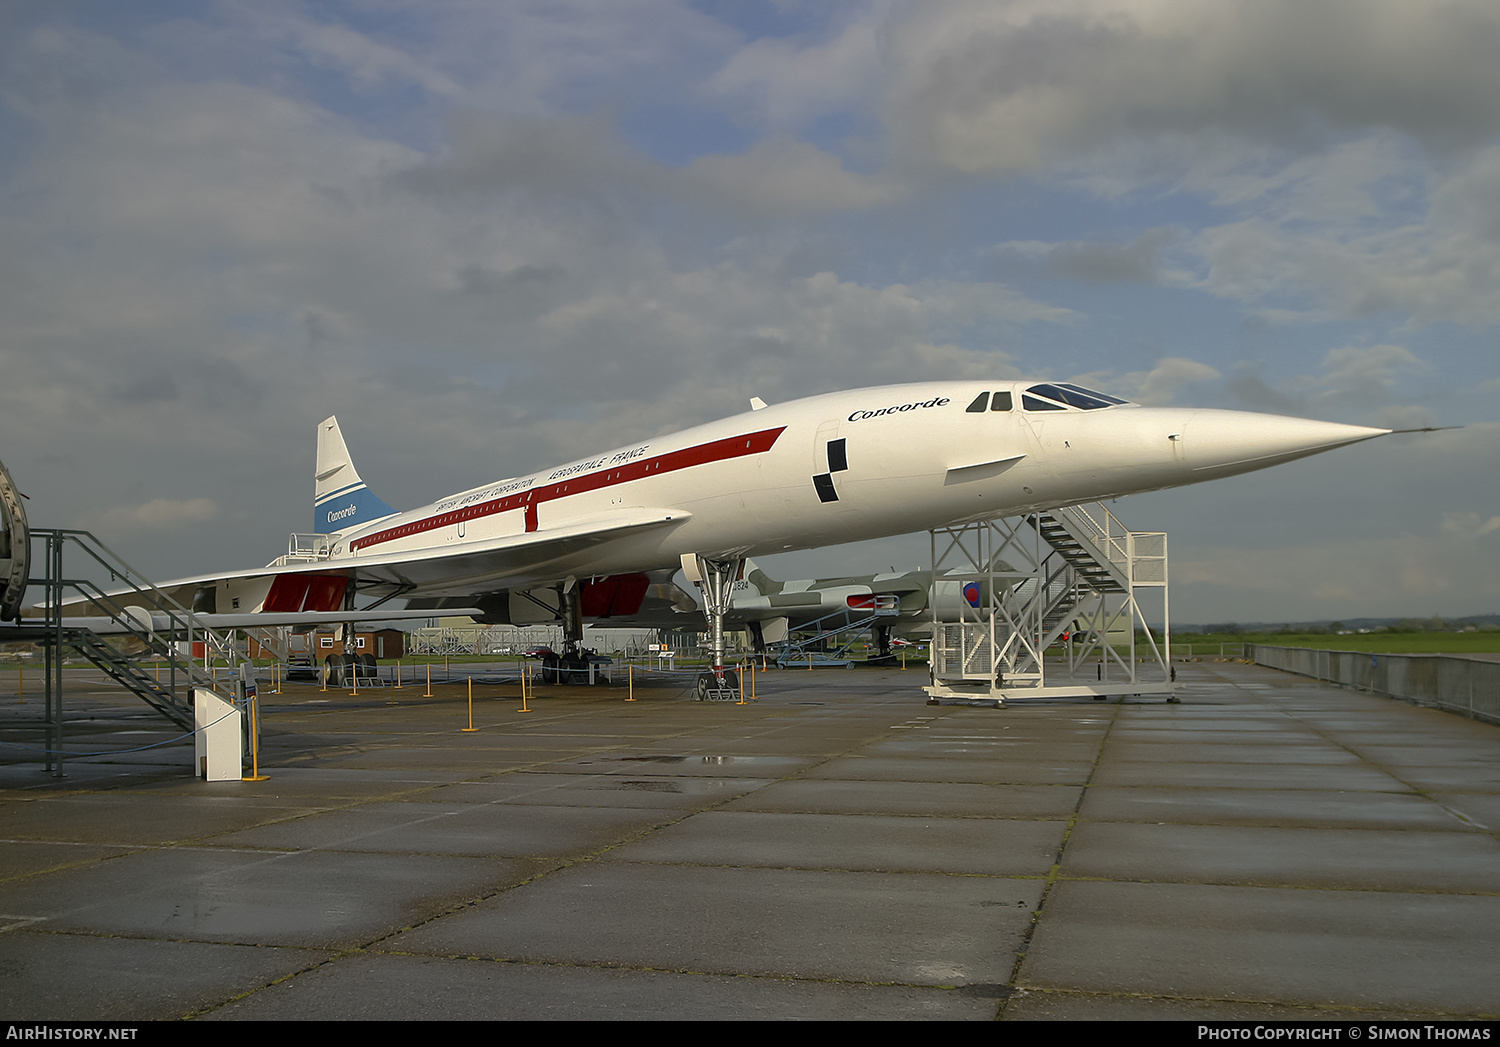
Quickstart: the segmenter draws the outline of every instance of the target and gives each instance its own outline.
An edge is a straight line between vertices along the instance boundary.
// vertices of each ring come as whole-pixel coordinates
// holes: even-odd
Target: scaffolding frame
[[[235,671],[245,660],[233,641],[233,632],[221,633],[209,628],[195,615],[129,565],[89,531],[31,528],[27,540],[37,540],[44,555],[31,558],[31,566],[42,570],[26,579],[29,585],[43,588],[42,616],[27,621],[41,625],[44,672],[45,771],[59,777],[63,775],[63,663],[70,648],[186,732],[194,729],[192,694],[195,688],[209,691],[228,703],[240,704],[234,690],[224,690],[213,667],[221,659]],[[63,613],[69,593],[84,597],[92,609],[118,626],[118,634],[107,639],[86,628],[69,625]],[[85,565],[108,572],[112,582],[129,588],[109,595],[91,579],[65,569],[65,549],[74,548]],[[166,666],[167,679],[162,682],[140,664],[144,656]],[[136,644],[139,654],[125,654],[112,640]],[[198,666],[191,653],[195,644],[202,644],[203,664]],[[148,608],[120,602],[121,596],[143,602]],[[165,616],[165,628],[159,630],[153,616]]]
[[[846,607],[838,609],[802,625],[795,632],[802,635],[799,640],[790,633],[786,639],[765,645],[776,652],[776,664],[782,668],[798,665],[810,665],[849,667],[854,663],[848,653],[860,636],[875,625],[896,619],[899,615],[899,599],[889,594],[872,596],[872,606],[858,609]],[[832,641],[832,652],[813,649]]]
[[[986,520],[930,531],[933,577],[959,578],[963,592],[958,621],[940,621],[935,600],[929,695],[933,701],[952,700],[1001,705],[1012,699],[1162,695],[1175,702],[1175,671],[1171,667],[1166,533],[1131,531],[1101,502],[1008,518]],[[1163,636],[1159,641],[1148,622],[1140,598],[1159,593]]]

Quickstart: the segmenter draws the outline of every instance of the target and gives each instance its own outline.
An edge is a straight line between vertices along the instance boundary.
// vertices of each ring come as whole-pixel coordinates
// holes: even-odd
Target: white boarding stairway
[[[1003,615],[1016,626],[1008,642],[1002,644],[997,661],[1006,665],[1002,675],[1008,686],[1042,685],[1045,669],[1040,663],[1041,654],[1070,630],[1077,619],[1088,616],[1099,603],[1103,593],[1127,593],[1130,584],[1128,551],[1112,540],[1108,530],[1084,512],[1066,507],[1023,516],[1023,522],[1040,536],[1052,551],[1040,558],[1036,574],[1010,590],[1003,602]]]
[[[970,527],[992,535],[984,556],[976,558],[970,569],[981,571],[1005,559],[1024,567],[1002,588],[998,575],[991,575],[994,597],[989,616],[979,607],[975,618],[938,626],[931,693],[936,697],[956,696],[982,685],[991,697],[1077,693],[1085,683],[1074,674],[1087,664],[1087,691],[1118,693],[1137,684],[1134,646],[1127,653],[1113,648],[1108,639],[1111,634],[1133,636],[1144,625],[1135,597],[1140,587],[1166,588],[1165,532],[1129,532],[1103,504],[1055,509]],[[1067,645],[1064,665],[1044,663],[1044,653],[1066,634],[1082,626],[1083,642]],[[1160,652],[1148,635],[1148,643],[1160,662]],[[1170,678],[1169,667],[1162,665],[1163,680]],[[1072,677],[1071,683],[1059,684],[1060,675]]]

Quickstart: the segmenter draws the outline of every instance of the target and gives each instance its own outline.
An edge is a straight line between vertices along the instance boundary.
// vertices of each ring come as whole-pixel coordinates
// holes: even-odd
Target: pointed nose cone
[[[1191,414],[1176,439],[1180,442],[1182,456],[1193,472],[1195,481],[1251,471],[1388,434],[1390,430],[1271,415],[1229,411],[1201,410]]]

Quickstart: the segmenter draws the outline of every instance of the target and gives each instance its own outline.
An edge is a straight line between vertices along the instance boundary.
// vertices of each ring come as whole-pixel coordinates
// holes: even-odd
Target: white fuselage
[[[463,595],[486,587],[511,587],[674,566],[685,553],[716,557],[765,554],[925,530],[946,525],[1179,485],[1244,472],[1380,435],[1384,430],[1239,412],[1114,404],[1103,408],[1026,410],[1028,383],[970,381],[914,384],[834,393],[777,405],[621,447],[562,466],[490,484],[333,535],[328,568],[351,566],[389,576],[415,595]],[[457,553],[519,544],[538,551],[528,562],[486,567],[479,578]],[[982,394],[1007,392],[1011,410],[993,410]],[[637,516],[648,524],[610,529]]]

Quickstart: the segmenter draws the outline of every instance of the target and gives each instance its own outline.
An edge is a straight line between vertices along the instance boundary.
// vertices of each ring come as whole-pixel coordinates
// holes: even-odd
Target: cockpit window
[[[1071,383],[1058,382],[1032,385],[1021,393],[1021,406],[1025,411],[1095,410],[1130,403],[1125,400]],[[980,393],[965,409],[966,413],[1009,412],[1014,409],[1013,391],[1008,390]]]
[[[1066,410],[1061,404],[1056,403],[1033,396],[1028,393],[1022,393],[1022,404],[1024,409],[1029,411]]]
[[[1067,409],[1061,405],[1083,410],[1094,410],[1128,402],[1069,383],[1048,383],[1029,387],[1023,397],[1023,406],[1028,410],[1052,410]]]
[[[1056,383],[1061,388],[1071,390],[1106,402],[1112,405],[1119,405],[1129,403],[1127,401],[1071,383]]]
[[[1029,393],[1040,395],[1080,409],[1088,410],[1108,406],[1105,401],[1076,392],[1063,386],[1051,384],[1033,386],[1028,389]]]

